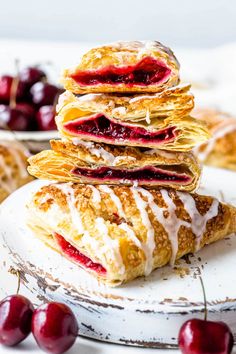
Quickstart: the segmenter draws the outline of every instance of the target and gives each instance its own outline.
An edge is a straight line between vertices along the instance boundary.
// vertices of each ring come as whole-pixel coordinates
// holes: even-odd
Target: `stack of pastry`
[[[179,64],[171,50],[156,42],[121,42],[93,49],[84,55],[79,65],[75,69],[65,71],[63,81],[66,91],[59,99],[58,107],[57,124],[62,140],[51,142],[52,150],[42,152],[30,159],[29,172],[37,177],[56,181],[41,188],[34,195],[29,205],[29,224],[35,234],[50,246],[81,266],[102,281],[114,286],[143,275],[148,275],[154,269],[169,263],[174,264],[175,260],[231,233],[236,229],[235,217],[236,213],[234,207],[221,203],[213,198],[189,193],[196,189],[201,172],[198,163],[191,150],[195,145],[205,142],[209,136],[208,130],[202,122],[191,117],[190,113],[193,107],[193,97],[189,92],[190,86],[179,86]]]

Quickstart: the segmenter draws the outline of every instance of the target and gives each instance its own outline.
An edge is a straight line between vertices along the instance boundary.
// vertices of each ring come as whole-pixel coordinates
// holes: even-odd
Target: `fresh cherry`
[[[12,82],[13,84],[13,77],[8,75],[3,75],[5,76],[0,76],[0,101],[6,103],[7,103],[10,101]],[[19,100],[26,96],[26,84],[20,81],[18,83],[16,95],[16,99]]]
[[[53,105],[56,97],[59,94],[60,90],[59,88],[55,86],[48,83],[38,82],[31,87],[30,91],[32,98],[33,103],[41,107],[41,106],[48,105]]]
[[[11,108],[10,106],[4,105],[0,105],[0,129],[4,129],[8,128],[12,130],[21,131],[31,130],[31,120],[29,116],[26,113],[19,109],[15,108]]]
[[[48,106],[42,106],[39,110],[36,117],[39,129],[44,131],[55,130],[57,129],[55,121],[55,110],[54,106],[50,105],[46,105]]]
[[[34,311],[32,321],[32,332],[40,348],[50,353],[57,354],[63,353],[71,347],[74,343],[76,339],[78,332],[78,326],[77,321],[73,313],[70,308],[66,305],[61,303],[51,302],[53,303],[44,304]]]
[[[31,321],[34,308],[32,304],[28,299],[21,295],[13,295],[7,297],[0,302],[0,343],[9,346],[14,346],[22,341],[28,336],[31,331]]]
[[[228,326],[223,322],[216,322],[205,320],[193,319],[189,320],[183,324],[180,330],[178,339],[179,347],[183,354],[227,354],[231,353],[233,346],[233,336]]]
[[[43,71],[36,67],[25,67],[27,68],[23,68],[19,73],[19,77],[20,81],[25,83],[30,86],[41,80],[46,78],[46,74]]]

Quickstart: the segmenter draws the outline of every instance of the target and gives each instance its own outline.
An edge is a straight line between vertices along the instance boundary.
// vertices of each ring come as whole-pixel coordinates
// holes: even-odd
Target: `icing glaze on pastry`
[[[188,253],[192,253],[207,244],[223,238],[236,230],[236,224],[235,219],[236,211],[234,207],[219,202],[214,198],[162,189],[158,190],[148,190],[138,187],[124,187],[89,186],[74,184],[60,184],[56,183],[41,188],[34,196],[28,207],[29,213],[29,225],[43,241],[63,254],[68,258],[81,266],[93,274],[99,279],[113,286],[137,277],[141,275],[148,275],[154,269],[169,263],[174,264],[175,260]],[[54,234],[61,235],[66,242],[79,251],[81,257],[85,256],[85,263],[68,255],[54,240]],[[94,206],[94,188],[98,191],[95,198],[100,207]],[[93,264],[99,265],[98,269],[105,269],[105,271],[97,271]],[[45,201],[45,195],[51,197]],[[73,248],[71,253],[76,253]],[[66,249],[70,248],[66,243]],[[87,267],[86,264],[93,265]]]
[[[137,42],[118,42],[113,44],[92,49],[83,56],[79,65],[75,68],[65,70],[62,82],[66,89],[76,93],[97,92],[137,92],[141,91],[154,92],[176,85],[179,80],[179,64],[172,51],[158,42]]]
[[[197,187],[201,170],[198,162],[195,156],[190,152],[186,153],[168,152],[161,150],[150,150],[131,147],[121,147],[89,142],[77,141],[77,146],[68,141],[55,140],[50,142],[53,150],[44,151],[34,156],[29,159],[29,172],[36,177],[46,179],[57,180],[61,182],[73,181],[78,183],[99,184],[119,184],[132,185],[136,182],[139,186],[145,186],[148,188],[161,186],[174,188],[180,190],[185,190],[192,191]]]

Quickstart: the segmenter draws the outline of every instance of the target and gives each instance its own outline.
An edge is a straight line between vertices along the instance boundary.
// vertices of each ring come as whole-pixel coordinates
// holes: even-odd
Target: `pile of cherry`
[[[12,295],[7,297],[0,302],[0,343],[7,346],[15,346],[21,342],[32,332],[35,339],[40,348],[45,351],[50,353],[59,354],[63,353],[69,349],[74,343],[78,334],[78,326],[76,318],[70,308],[64,304],[56,302],[47,303],[40,306],[36,309],[34,309],[33,304],[24,296],[18,294],[16,295]]]
[[[73,345],[76,339],[78,332],[78,326],[76,318],[70,308],[65,304],[54,302],[44,304],[35,309],[30,301],[22,295],[13,295],[7,297],[0,302],[0,343],[10,347],[18,344],[22,341],[32,332],[34,337],[40,348],[50,353],[59,354],[63,353]],[[179,332],[179,347],[183,354],[227,354],[231,353],[233,346],[233,336],[229,328],[225,323],[196,319],[191,319],[184,323]]]
[[[19,71],[17,76],[14,77],[9,75],[0,76],[0,129],[8,129],[16,131],[41,131],[54,130],[56,129],[55,120],[55,104],[59,95],[62,91],[60,88],[48,82],[46,73],[38,67],[26,67]]]

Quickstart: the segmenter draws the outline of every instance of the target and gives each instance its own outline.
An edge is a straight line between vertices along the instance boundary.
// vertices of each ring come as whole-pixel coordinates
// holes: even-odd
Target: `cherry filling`
[[[94,271],[97,273],[102,274],[106,274],[106,270],[101,264],[95,263],[89,258],[80,252],[60,235],[56,233],[55,232],[54,237],[56,240],[58,245],[63,253],[70,259],[78,263],[83,267]]]
[[[79,71],[75,74],[72,74],[71,77],[73,79],[78,83],[82,85],[115,84],[125,84],[129,86],[140,85],[145,86],[159,83],[165,80],[170,76],[171,70],[168,68],[161,62],[149,56],[145,58],[140,61],[135,65],[125,66],[121,67],[117,67],[113,65],[97,70]]]
[[[84,177],[103,181],[108,180],[122,180],[124,179],[128,181],[133,181],[146,182],[144,181],[153,182],[170,182],[187,184],[187,183],[191,182],[191,177],[183,173],[182,174],[178,174],[174,172],[161,170],[161,169],[151,166],[147,166],[143,168],[131,169],[117,169],[110,167],[100,167],[95,169],[87,168],[75,168],[72,172],[73,174]]]
[[[74,135],[81,136],[96,137],[108,142],[113,142],[114,140],[125,141],[131,141],[141,143],[145,143],[147,146],[160,143],[167,142],[171,141],[175,139],[176,135],[175,127],[171,127],[155,132],[151,132],[143,128],[126,124],[117,123],[112,120],[101,114],[98,114],[91,117],[84,119],[79,118],[70,122],[65,124],[64,127],[65,130]]]

